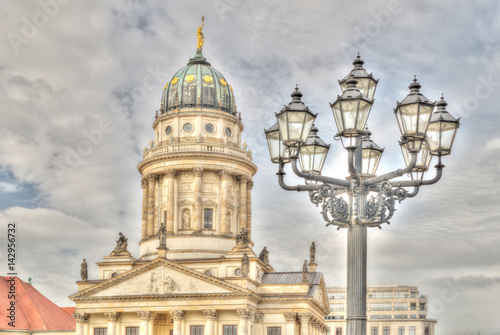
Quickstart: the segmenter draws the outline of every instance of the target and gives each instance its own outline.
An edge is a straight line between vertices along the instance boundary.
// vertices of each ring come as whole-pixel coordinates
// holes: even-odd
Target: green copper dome
[[[234,95],[231,87],[227,82],[222,74],[211,66],[202,55],[201,49],[198,49],[195,57],[191,58],[186,67],[180,69],[166,85],[162,97],[161,114],[166,113],[172,110],[197,107],[208,109],[222,110],[231,114],[236,115],[236,109]]]

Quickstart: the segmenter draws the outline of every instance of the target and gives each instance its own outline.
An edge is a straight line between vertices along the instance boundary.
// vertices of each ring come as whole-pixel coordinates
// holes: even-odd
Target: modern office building
[[[384,286],[369,286],[367,289],[367,335],[434,335],[436,320],[427,318],[427,296],[420,294],[417,287],[394,285],[386,285]],[[346,313],[346,287],[328,287],[327,290],[331,313],[326,318],[328,330],[326,335],[342,335],[346,334],[346,325],[345,321]]]

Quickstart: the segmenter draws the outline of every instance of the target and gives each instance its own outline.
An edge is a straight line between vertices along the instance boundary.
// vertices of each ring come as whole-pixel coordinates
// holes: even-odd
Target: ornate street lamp
[[[371,108],[373,101],[364,96],[356,86],[358,82],[352,75],[346,80],[347,87],[343,92],[331,106],[338,131],[337,135],[348,140],[344,147],[349,148],[353,148],[358,145],[356,139],[358,137],[363,133]]]
[[[384,150],[381,148],[370,139],[371,132],[367,131],[366,135],[363,135],[361,143],[362,145],[362,154],[361,171],[361,175],[365,177],[371,177],[375,176],[382,154]]]
[[[355,68],[345,79],[339,82],[343,92],[331,106],[338,131],[336,137],[342,138],[342,144],[348,152],[348,178],[334,178],[320,175],[329,146],[319,139],[316,128],[312,128],[315,117],[301,101],[302,94],[296,90],[292,95],[293,101],[277,115],[280,136],[276,134],[276,125],[266,131],[272,161],[279,164],[278,173],[278,183],[283,189],[293,191],[308,191],[312,203],[322,208],[321,213],[328,226],[347,229],[347,255],[348,259],[347,280],[347,302],[346,317],[347,335],[366,334],[366,301],[367,227],[379,227],[390,220],[394,214],[396,202],[416,196],[420,187],[436,183],[442,175],[441,157],[450,153],[459,122],[445,110],[446,104],[443,99],[437,104],[438,110],[432,115],[434,104],[420,93],[421,85],[414,81],[410,86],[410,94],[394,109],[402,137],[401,145],[406,167],[376,176],[383,150],[370,139],[371,133],[365,127],[373,101],[377,81],[362,68],[363,61],[358,57],[354,62]],[[289,161],[295,175],[305,179],[305,185],[289,186],[284,182],[284,167]],[[432,155],[437,155],[439,160],[436,166],[436,176],[428,180],[423,180],[423,175],[428,169]],[[288,157],[280,145],[295,149]],[[411,180],[393,179],[412,173]]]
[[[279,112],[276,116],[278,123],[281,139],[286,146],[296,146],[303,143],[307,140],[310,131],[317,114],[313,114],[305,104],[301,101],[302,93],[299,91],[297,86],[295,90],[291,95],[292,101]]]
[[[397,108],[394,110],[403,139],[405,141],[410,152],[416,151],[416,152],[420,151],[422,144],[425,139],[426,133],[434,106],[436,102],[432,102],[420,93],[421,86],[415,77],[413,81],[409,86],[410,92],[401,103],[397,102]]]
[[[375,90],[379,80],[374,79],[372,74],[367,72],[363,67],[364,62],[358,53],[357,58],[353,61],[354,69],[343,79],[338,81],[341,88],[342,92],[347,89],[347,81],[351,75],[352,77],[358,81],[357,87],[361,92],[365,96],[370,100],[374,99]]]
[[[432,115],[427,132],[428,143],[429,143],[431,155],[436,156],[442,156],[449,155],[451,152],[457,130],[459,127],[459,119],[456,119],[450,114],[446,110],[447,103],[442,96],[439,102],[436,103],[437,108],[436,112]]]
[[[280,137],[279,128],[278,123],[276,123],[267,130],[265,130],[268,145],[272,163],[279,163],[280,160],[286,163],[290,162],[290,148],[284,145]]]
[[[320,174],[324,164],[330,145],[325,143],[317,134],[319,129],[313,126],[311,130],[310,134],[307,140],[304,144],[300,146],[299,153],[299,160],[302,171],[306,173]]]

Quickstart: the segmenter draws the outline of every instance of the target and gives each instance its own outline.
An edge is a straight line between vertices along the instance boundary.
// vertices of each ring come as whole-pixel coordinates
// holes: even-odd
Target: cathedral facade
[[[195,56],[165,84],[160,107],[153,120],[154,140],[144,149],[143,160],[138,166],[143,191],[140,254],[136,258],[127,251],[127,238],[121,233],[114,251],[99,263],[99,279],[87,279],[86,262],[82,263],[82,280],[77,282],[78,292],[69,297],[76,303],[76,335],[299,335],[320,335],[326,331],[325,316],[330,313],[323,275],[317,272],[314,259],[299,272],[276,272],[269,262],[268,252],[266,248],[258,255],[252,250],[251,189],[257,168],[252,161],[252,153],[240,139],[244,128],[236,105],[232,88],[223,75],[211,66],[202,54],[203,38],[200,27],[198,31],[198,46]]]

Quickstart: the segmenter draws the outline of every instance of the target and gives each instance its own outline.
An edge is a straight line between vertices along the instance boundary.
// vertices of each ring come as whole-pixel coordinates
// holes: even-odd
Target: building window
[[[403,310],[408,310],[408,304],[406,303],[395,303],[394,306],[394,310],[400,311]]]
[[[424,303],[420,303],[420,310],[426,310],[426,304]]]
[[[281,335],[281,327],[268,327],[267,330],[267,335]]]
[[[424,335],[428,335],[431,333],[429,331],[429,327],[425,327]]]
[[[223,335],[237,335],[237,326],[235,325],[224,325],[223,328]]]
[[[410,326],[409,329],[409,335],[416,335],[416,327],[414,326]]]
[[[391,299],[392,297],[392,292],[372,292],[368,294],[368,298],[375,299]]]
[[[384,327],[383,330],[383,335],[390,335],[390,327]]]
[[[416,303],[411,303],[410,306],[410,310],[416,310]]]
[[[204,326],[202,325],[198,325],[200,326],[190,326],[190,335],[204,335]]]
[[[213,229],[213,209],[204,209],[204,229]]]
[[[392,306],[391,303],[371,303],[370,306],[370,310],[373,311],[388,311],[392,310]]]
[[[410,315],[410,319],[417,319],[417,315]]]
[[[405,335],[405,327],[400,326],[399,328],[398,326],[398,335]]]
[[[376,327],[372,327],[371,330],[371,335],[378,335],[378,328]]]
[[[94,335],[107,335],[107,328],[94,328]]]
[[[371,314],[370,319],[390,319],[393,317],[390,315],[372,315]]]
[[[408,319],[408,315],[394,315],[394,319]]]
[[[329,293],[328,295],[328,299],[332,300],[334,299],[341,300],[345,299],[345,293]]]
[[[344,304],[330,304],[330,310],[334,312],[343,311],[345,310]]]
[[[337,327],[336,330],[336,335],[342,335],[342,328],[341,327]]]
[[[404,291],[398,291],[400,292],[395,292],[394,294],[394,298],[398,299],[407,298],[409,296],[408,292]]]
[[[126,327],[126,335],[139,335],[139,327]]]
[[[327,327],[326,330],[325,335],[330,335],[330,327]]]
[[[416,298],[416,292],[411,292],[411,298]]]
[[[420,315],[419,318],[422,319],[426,319],[426,316],[424,315]]]

